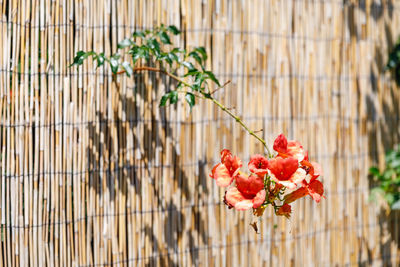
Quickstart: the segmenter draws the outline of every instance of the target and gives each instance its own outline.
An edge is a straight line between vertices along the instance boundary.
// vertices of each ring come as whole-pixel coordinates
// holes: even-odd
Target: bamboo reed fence
[[[399,214],[386,214],[378,205],[368,201],[369,190],[368,167],[376,163],[382,164],[385,150],[399,142],[400,91],[383,70],[387,55],[400,33],[400,6],[397,1],[313,0],[193,0],[131,0],[0,0],[0,171],[1,175],[0,212],[1,223],[0,266],[336,266],[399,265]],[[249,136],[225,114],[209,103],[200,101],[191,113],[182,105],[159,108],[158,102],[169,81],[160,74],[143,73],[135,79],[118,77],[119,88],[112,81],[109,68],[94,71],[94,64],[88,60],[82,67],[67,68],[78,50],[115,51],[117,43],[137,29],[151,28],[162,23],[177,25],[184,33],[173,41],[178,46],[205,46],[210,55],[207,65],[222,81],[231,80],[231,85],[215,94],[219,99],[242,117],[254,130],[263,129],[262,135],[270,143],[281,132],[302,142],[309,150],[310,156],[323,165],[326,199],[317,205],[308,198],[297,202],[291,220],[275,217],[269,209],[259,223],[260,234],[256,234],[248,224],[254,220],[250,212],[229,211],[222,203],[223,189],[218,188],[207,175],[218,160],[220,149],[229,148],[246,162],[252,153],[263,153],[262,146]]]

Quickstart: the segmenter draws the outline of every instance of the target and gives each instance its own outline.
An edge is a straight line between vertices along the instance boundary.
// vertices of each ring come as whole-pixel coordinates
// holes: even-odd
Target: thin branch
[[[231,81],[227,81],[226,83],[209,94],[205,94],[205,95],[206,96],[201,98],[209,99],[225,112],[233,118],[252,136],[256,138],[257,140],[261,142],[267,151],[268,155],[268,157],[272,158],[272,156],[273,156],[268,147],[265,140],[257,135],[256,135],[254,131],[250,130],[238,116],[233,113],[225,106],[212,96],[213,93],[229,84],[230,82]],[[184,81],[179,77],[173,74],[161,69],[152,67],[136,67],[132,69],[134,72],[145,71],[159,72],[164,74],[190,88],[194,88],[190,84]],[[121,74],[125,73],[125,71],[121,71],[116,73],[117,74]]]
[[[260,137],[253,132],[253,131],[249,129],[239,117],[234,114],[223,105],[217,100],[215,98],[211,97],[210,100],[211,100],[224,111],[227,113],[239,123],[247,132],[261,142],[266,149],[269,157],[272,158],[272,156],[273,156],[268,147],[265,140]]]
[[[218,91],[218,90],[223,88],[231,82],[229,79],[227,82],[226,82],[221,86],[217,88],[211,92],[210,91],[210,95],[211,95]]]

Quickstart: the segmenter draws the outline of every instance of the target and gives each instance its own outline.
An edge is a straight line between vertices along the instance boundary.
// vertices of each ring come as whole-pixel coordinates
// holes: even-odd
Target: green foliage
[[[371,194],[371,199],[376,199],[377,195],[381,195],[383,198],[392,209],[400,209],[400,145],[395,148],[395,149],[388,152],[385,157],[385,161],[386,165],[384,170],[381,173],[377,167],[371,167],[368,172],[373,176],[376,186],[372,189]]]
[[[399,39],[391,51],[388,56],[388,61],[386,67],[385,65],[385,70],[389,70],[393,71],[395,79],[397,85],[400,86],[400,37]]]
[[[168,100],[170,101],[170,104],[174,104],[178,102],[178,95],[177,91],[171,91],[162,96],[162,97],[160,101],[160,106],[165,106]]]
[[[172,104],[176,104],[179,99],[178,94],[183,92],[185,101],[191,108],[195,105],[195,97],[200,96],[207,98],[211,98],[211,92],[210,87],[212,83],[221,86],[214,73],[205,69],[205,65],[208,57],[204,47],[197,47],[190,51],[180,48],[172,47],[172,37],[181,33],[179,29],[174,25],[166,26],[162,25],[152,30],[135,31],[130,38],[124,39],[118,43],[116,52],[108,57],[103,53],[79,51],[74,57],[73,62],[70,66],[81,66],[87,58],[92,57],[96,62],[96,68],[100,67],[106,64],[109,66],[113,75],[124,73],[129,77],[133,76],[135,72],[141,70],[156,71],[164,73],[175,79],[178,83],[175,90],[165,93],[160,100],[160,106],[166,106],[167,103]],[[123,55],[129,55],[129,60]],[[178,73],[184,73],[179,76]]]

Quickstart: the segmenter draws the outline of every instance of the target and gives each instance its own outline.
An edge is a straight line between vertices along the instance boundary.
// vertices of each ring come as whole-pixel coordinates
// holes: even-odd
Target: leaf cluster
[[[392,210],[400,209],[400,144],[395,149],[391,150],[386,154],[385,159],[385,168],[382,172],[376,167],[371,167],[368,172],[372,175],[376,185],[371,192],[371,198],[376,199],[377,195],[381,195],[390,207]]]
[[[151,30],[136,31],[129,37],[119,42],[117,46],[117,50],[114,54],[107,56],[103,53],[98,53],[94,51],[81,51],[77,52],[70,66],[77,66],[82,65],[85,60],[90,57],[96,62],[96,69],[106,64],[109,66],[113,75],[125,73],[130,78],[136,71],[143,70],[142,66],[157,66],[157,70],[175,78],[178,82],[176,89],[165,93],[160,100],[160,106],[177,103],[179,99],[179,93],[185,94],[184,98],[191,108],[195,105],[195,96],[201,96],[205,98],[210,98],[210,82],[214,83],[219,86],[222,86],[214,73],[206,69],[205,65],[208,57],[204,47],[196,47],[190,51],[181,48],[173,47],[171,42],[172,36],[181,34],[181,31],[174,25],[167,26],[162,25]],[[129,55],[129,60],[123,60],[125,55]],[[177,74],[184,73],[181,75]]]
[[[389,70],[393,71],[394,77],[397,85],[400,86],[400,38],[389,53],[388,57],[388,61],[385,67],[385,70]]]

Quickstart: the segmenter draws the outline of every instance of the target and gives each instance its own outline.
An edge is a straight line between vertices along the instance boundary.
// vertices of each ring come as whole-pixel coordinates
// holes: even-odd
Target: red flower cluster
[[[231,187],[226,191],[224,199],[225,204],[232,208],[239,210],[246,210],[252,208],[257,216],[261,216],[266,206],[270,204],[274,207],[276,215],[280,215],[289,217],[291,212],[291,207],[289,204],[302,197],[309,195],[318,203],[323,196],[323,184],[316,179],[322,174],[320,166],[317,163],[309,161],[308,152],[304,150],[301,144],[296,141],[288,141],[285,136],[281,133],[274,142],[273,148],[278,154],[272,158],[267,158],[258,154],[252,156],[248,164],[248,168],[251,173],[250,175],[244,173],[239,170],[242,166],[241,160],[237,157],[232,155],[230,151],[225,148],[221,153],[221,162],[214,167],[210,176],[215,179],[218,186],[225,187],[231,185],[235,180],[235,186]]]

